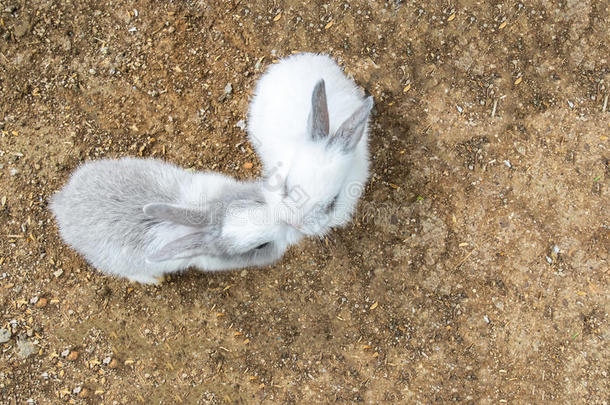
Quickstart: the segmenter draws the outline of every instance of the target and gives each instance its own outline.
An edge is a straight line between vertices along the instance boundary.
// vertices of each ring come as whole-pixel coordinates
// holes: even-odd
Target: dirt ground
[[[396,1],[390,2],[218,1],[1,1],[0,6],[0,228],[0,403],[176,404],[417,403],[570,403],[607,404],[610,393],[609,264],[610,93],[609,2],[599,0],[533,1]],[[101,275],[61,242],[46,203],[81,161],[103,157],[158,156],[185,167],[216,170],[242,178],[256,178],[261,166],[243,131],[249,98],[262,71],[279,58],[301,50],[330,53],[376,100],[371,133],[372,177],[353,223],[336,231],[324,242],[308,240],[290,250],[279,264],[266,268],[211,274],[189,271],[158,286],[143,286]]]

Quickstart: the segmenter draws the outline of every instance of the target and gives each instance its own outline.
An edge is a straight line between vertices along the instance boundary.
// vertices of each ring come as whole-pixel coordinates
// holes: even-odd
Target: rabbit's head
[[[197,207],[176,205],[164,203],[152,203],[143,207],[144,213],[154,221],[160,221],[158,244],[146,259],[151,262],[162,262],[172,260],[189,259],[201,256],[216,257],[220,259],[242,259],[245,265],[260,265],[270,263],[280,258],[288,245],[282,237],[281,228],[271,219],[267,205],[258,200],[217,200]]]
[[[357,109],[335,130],[331,132],[324,80],[319,80],[313,90],[306,134],[309,141],[300,146],[290,160],[289,168],[280,163],[266,173],[266,188],[268,196],[281,220],[306,235],[323,235],[334,226],[348,222],[365,184],[351,184],[349,173],[354,170],[369,170],[366,162],[367,156],[357,156],[357,147],[367,130],[368,117],[373,106],[373,97],[367,97]]]

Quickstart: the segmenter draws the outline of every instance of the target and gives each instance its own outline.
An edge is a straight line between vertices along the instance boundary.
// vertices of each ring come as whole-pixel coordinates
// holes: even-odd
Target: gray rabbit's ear
[[[330,141],[330,144],[341,144],[345,151],[352,151],[359,142],[363,135],[369,115],[372,109],[374,104],[372,96],[368,96],[364,101],[362,105],[344,122],[343,122]]]
[[[182,225],[198,227],[211,224],[212,220],[212,214],[209,207],[203,207],[200,209],[193,208],[164,203],[151,203],[143,206],[143,212],[150,217],[163,220]]]
[[[162,262],[170,260],[186,259],[204,254],[214,255],[218,255],[214,238],[209,232],[202,231],[189,234],[172,241],[161,247],[158,251],[147,257],[147,260],[151,262]]]
[[[312,105],[308,120],[308,130],[313,140],[318,140],[327,137],[329,133],[329,117],[325,87],[325,83],[323,79],[320,79],[315,86],[312,95],[311,103]]]

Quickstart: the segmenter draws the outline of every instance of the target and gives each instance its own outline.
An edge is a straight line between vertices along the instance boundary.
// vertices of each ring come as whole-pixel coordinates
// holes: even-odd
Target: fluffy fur
[[[87,162],[77,169],[63,188],[51,198],[50,208],[56,217],[62,239],[81,254],[94,266],[105,273],[124,277],[142,283],[154,283],[156,279],[166,273],[176,272],[192,266],[202,270],[213,271],[265,265],[275,262],[282,256],[290,242],[285,235],[285,226],[278,225],[264,199],[260,183],[239,182],[224,175],[206,172],[190,172],[159,160],[126,158],[118,160],[104,160]]]
[[[323,235],[332,227],[345,225],[350,221],[369,176],[368,120],[373,104],[372,96],[365,98],[363,92],[346,76],[338,65],[327,55],[304,53],[288,57],[271,66],[258,82],[249,112],[248,135],[264,166],[265,184],[263,188],[270,206],[282,218],[282,222],[290,225],[295,238],[305,235]]]

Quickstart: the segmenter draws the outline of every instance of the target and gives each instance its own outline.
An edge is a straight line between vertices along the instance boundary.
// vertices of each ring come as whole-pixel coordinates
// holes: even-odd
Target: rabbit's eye
[[[271,242],[267,242],[265,243],[264,243],[256,247],[255,250],[259,250],[264,248],[268,246],[270,243]]]
[[[336,195],[333,199],[329,204],[327,207],[326,212],[329,213],[335,209],[336,205],[339,195]]]

